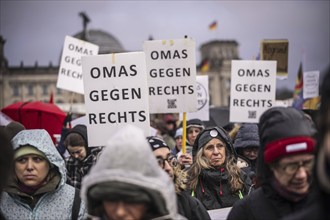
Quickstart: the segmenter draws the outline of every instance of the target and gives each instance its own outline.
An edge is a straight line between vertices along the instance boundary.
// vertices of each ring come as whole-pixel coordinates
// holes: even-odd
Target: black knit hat
[[[160,148],[168,148],[170,151],[170,149],[166,143],[161,138],[154,136],[150,136],[148,137],[147,138],[148,142],[151,147],[152,150],[154,151]]]
[[[234,155],[236,158],[236,154],[233,147],[231,138],[230,137],[228,133],[221,127],[214,127],[210,128],[207,128],[200,132],[196,138],[196,140],[195,140],[192,152],[193,157],[195,157],[198,151],[206,145],[211,139],[216,138],[217,138],[222,141],[226,144],[226,153],[230,155]]]
[[[239,149],[251,147],[258,147],[260,146],[259,137],[258,128],[257,124],[249,123],[245,123],[241,125],[240,129],[239,129],[234,142],[234,148],[236,149],[240,148]]]

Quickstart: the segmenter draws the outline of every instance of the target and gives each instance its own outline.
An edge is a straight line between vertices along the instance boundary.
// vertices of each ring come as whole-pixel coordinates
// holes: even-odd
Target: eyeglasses
[[[304,167],[304,168],[307,172],[311,172],[314,164],[314,159],[312,159],[310,160],[302,161],[294,163],[290,163],[282,165],[279,165],[284,172],[289,175],[292,175],[296,173],[300,167]]]
[[[166,159],[164,159],[161,157],[157,157],[157,160],[160,167],[164,169],[165,165],[165,162],[166,160],[171,167],[175,167],[178,163],[177,158],[173,155],[168,156]]]

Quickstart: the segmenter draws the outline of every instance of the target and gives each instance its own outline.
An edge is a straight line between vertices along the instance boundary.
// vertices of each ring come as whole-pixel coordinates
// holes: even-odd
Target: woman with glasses
[[[178,212],[185,217],[190,220],[206,220],[211,219],[207,211],[203,206],[200,201],[193,197],[186,191],[187,173],[182,170],[180,165],[176,157],[170,153],[170,149],[166,143],[158,137],[152,136],[147,138],[147,139],[156,158],[160,167],[164,170],[175,183],[175,187],[177,198],[178,208]]]
[[[220,127],[205,128],[197,137],[194,143],[192,154],[193,153],[194,162],[190,169],[190,178],[189,185],[192,190],[193,195],[202,202],[206,209],[209,210],[230,207],[238,200],[248,193],[251,186],[251,182],[247,175],[236,165],[236,158],[231,139],[226,131]]]
[[[229,214],[228,219],[254,219],[258,220],[266,219],[271,220],[280,219],[287,215],[295,213],[308,207],[312,204],[312,195],[310,191],[312,179],[312,170],[314,162],[314,154],[315,142],[314,138],[316,130],[312,121],[303,112],[292,108],[278,107],[274,107],[264,112],[261,116],[259,122],[260,147],[257,165],[257,176],[260,187],[249,196],[241,201],[236,203]]]

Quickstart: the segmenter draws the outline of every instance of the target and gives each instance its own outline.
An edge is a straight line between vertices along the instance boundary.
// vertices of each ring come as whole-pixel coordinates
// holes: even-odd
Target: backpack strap
[[[81,200],[80,196],[79,193],[80,195],[80,190],[76,188],[75,189],[74,199],[72,209],[72,214],[71,216],[72,220],[77,220],[78,218],[80,208]]]

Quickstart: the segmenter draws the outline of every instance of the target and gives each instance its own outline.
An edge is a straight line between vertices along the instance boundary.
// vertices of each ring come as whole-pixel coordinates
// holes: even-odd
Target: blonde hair
[[[202,147],[197,153],[197,154],[195,158],[195,163],[191,166],[190,171],[189,170],[190,174],[189,188],[194,190],[197,187],[200,174],[203,169],[215,169],[210,163],[208,159],[204,156],[203,149]],[[229,180],[229,187],[231,192],[234,193],[240,191],[238,190],[242,190],[244,185],[242,180],[240,177],[240,173],[241,173],[240,169],[236,164],[234,156],[226,154],[225,167],[228,172]]]
[[[176,193],[179,193],[185,191],[187,188],[188,179],[188,175],[187,171],[182,169],[180,164],[176,165],[178,166],[173,167],[174,175],[174,179],[175,189]]]

